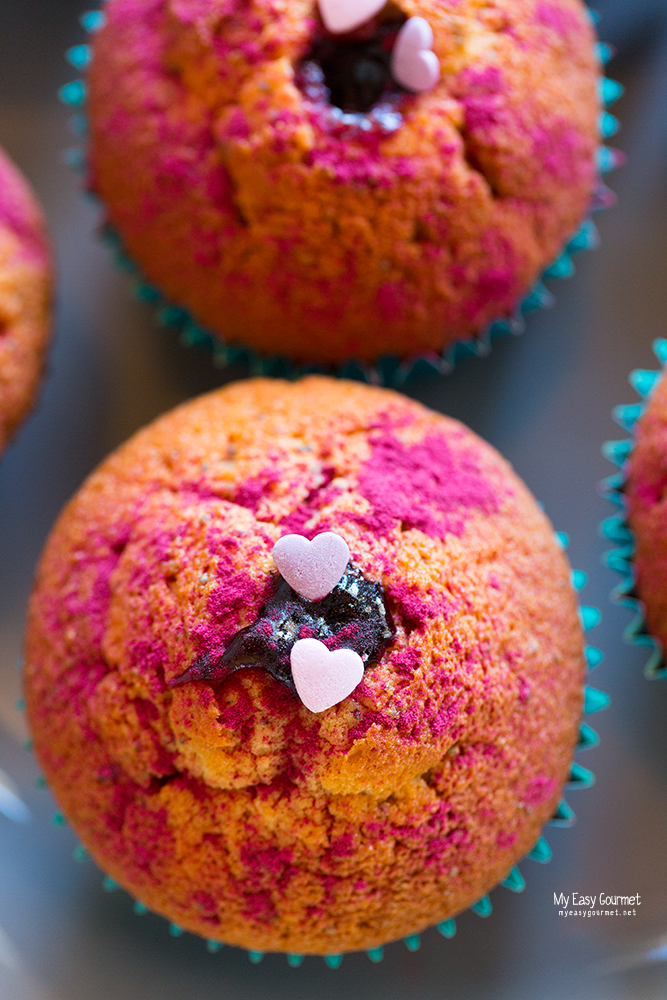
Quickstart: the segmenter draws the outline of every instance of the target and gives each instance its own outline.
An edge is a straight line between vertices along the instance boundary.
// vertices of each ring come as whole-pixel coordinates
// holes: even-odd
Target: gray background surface
[[[178,402],[244,372],[219,372],[206,356],[181,347],[175,334],[158,328],[96,237],[97,211],[79,194],[77,178],[63,165],[68,113],[53,98],[57,87],[73,77],[61,56],[66,47],[84,40],[75,0],[0,0],[0,139],[34,184],[50,221],[59,267],[57,336],[40,405],[0,463],[0,766],[14,779],[33,814],[32,823],[19,827],[0,814],[0,999],[5,1000],[159,1000],[213,998],[406,998],[553,1000],[560,998],[659,998],[667,994],[667,964],[640,960],[667,932],[667,683],[647,683],[641,675],[645,655],[621,642],[630,614],[607,600],[616,577],[602,565],[598,522],[613,511],[596,493],[596,482],[613,471],[599,453],[603,440],[622,436],[608,416],[614,403],[635,401],[626,376],[635,367],[656,367],[649,345],[667,331],[667,0],[600,0],[601,36],[620,48],[609,72],[628,88],[614,109],[624,126],[614,143],[629,153],[629,165],[610,178],[620,206],[596,218],[603,239],[599,250],[576,257],[577,273],[571,281],[551,283],[558,301],[551,312],[531,315],[525,336],[497,343],[488,359],[466,361],[452,375],[409,386],[409,394],[464,421],[499,448],[542,501],[557,528],[571,535],[571,563],[590,574],[583,602],[599,605],[605,617],[590,639],[607,654],[591,681],[613,694],[612,708],[590,720],[602,737],[602,746],[578,758],[598,774],[595,788],[568,795],[579,819],[573,830],[548,830],[555,860],[545,867],[528,860],[520,865],[529,885],[521,897],[500,888],[493,893],[494,914],[487,921],[467,912],[452,942],[429,930],[417,954],[393,944],[378,967],[360,955],[347,957],[336,972],[311,958],[296,972],[274,955],[255,968],[241,952],[230,948],[213,957],[195,937],[170,938],[165,922],[154,916],[134,917],[128,896],[101,892],[101,876],[90,862],[78,865],[71,856],[76,842],[69,828],[51,826],[51,797],[35,787],[36,766],[21,748],[23,721],[16,708],[24,608],[36,559],[56,512],[98,461],[139,426]],[[636,918],[558,919],[553,893],[579,893],[642,894]]]

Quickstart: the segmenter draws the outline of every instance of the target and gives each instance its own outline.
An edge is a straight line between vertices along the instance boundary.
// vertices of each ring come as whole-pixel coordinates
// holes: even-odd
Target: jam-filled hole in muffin
[[[395,3],[388,3],[379,13],[354,31],[338,35],[328,32],[323,25],[319,26],[310,50],[297,67],[296,81],[301,90],[313,101],[330,105],[348,113],[366,114],[380,103],[393,103],[406,92],[391,76],[391,55],[397,36],[407,17]]]
[[[197,680],[223,681],[236,670],[257,667],[263,667],[277,680],[296,692],[290,661],[292,648],[298,639],[316,638],[333,650],[344,648],[357,652],[367,666],[375,666],[397,634],[383,585],[367,577],[356,563],[350,561],[337,585],[323,599],[312,601],[300,596],[281,575],[274,578],[265,601],[255,621],[235,634],[222,654],[212,655],[206,651],[178,677],[169,683],[173,687]]]

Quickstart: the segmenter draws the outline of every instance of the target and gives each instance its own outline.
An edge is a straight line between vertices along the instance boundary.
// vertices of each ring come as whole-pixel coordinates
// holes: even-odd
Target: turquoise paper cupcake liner
[[[596,780],[592,771],[573,760],[565,787],[566,791],[591,788]],[[583,716],[587,716],[607,708],[611,700],[606,693],[587,684],[584,688]],[[547,826],[569,828],[576,822],[575,814],[566,799],[562,798]],[[599,741],[598,733],[583,720],[579,728],[579,738],[574,751],[579,752],[598,746]],[[583,631],[587,633],[601,621],[601,613],[595,606],[579,604],[578,612]],[[552,849],[542,834],[525,858],[544,865],[552,859]],[[527,885],[519,867],[515,866],[493,891],[502,886],[516,893],[522,892]],[[483,918],[489,917],[494,909],[489,895],[484,895],[468,909]],[[595,647],[586,644],[584,651],[589,674],[603,661],[603,653]],[[452,939],[456,933],[456,919],[450,918],[436,925],[443,938]],[[586,585],[587,577],[582,570],[573,570],[571,576],[572,587],[578,593]],[[403,944],[413,953],[421,947],[421,934],[414,934],[403,938]],[[341,965],[344,954],[321,955],[328,968],[336,969]],[[386,945],[364,952],[372,963],[378,963],[383,959]],[[74,860],[82,862],[91,859],[87,849],[80,843],[73,851]],[[286,954],[288,966],[295,968],[301,965],[306,957],[318,957],[293,954]],[[121,886],[108,876],[104,876],[101,887],[107,892],[121,890]],[[133,899],[133,912],[139,916],[152,912],[141,900]],[[219,941],[209,940],[205,943],[209,953],[217,953],[228,946]],[[247,951],[249,959],[254,965],[262,962],[265,952]],[[180,937],[186,932],[176,924],[168,923],[168,930],[172,937]],[[53,825],[62,826],[68,824],[61,811],[56,811],[52,818]],[[567,548],[569,539],[564,532],[556,532],[556,540],[563,549]],[[48,788],[46,780],[40,776],[37,780],[38,788]],[[24,746],[27,751],[32,752],[33,742],[29,739]],[[21,699],[20,708],[26,707]]]
[[[622,580],[612,591],[612,600],[633,612],[633,619],[624,631],[625,642],[645,648],[649,654],[644,670],[648,679],[667,679],[667,669],[661,642],[649,633],[646,624],[644,604],[637,597],[635,587],[636,581],[633,560],[635,546],[632,532],[627,522],[624,489],[626,478],[626,464],[634,445],[634,433],[637,422],[644,412],[653,388],[662,377],[667,360],[667,339],[657,339],[653,344],[653,350],[660,364],[659,370],[634,370],[629,377],[629,382],[640,397],[640,402],[616,406],[612,413],[613,419],[632,437],[606,442],[603,446],[603,455],[620,470],[601,482],[603,495],[619,510],[601,523],[601,534],[615,546],[603,556],[606,565],[619,574]]]
[[[460,361],[472,356],[486,356],[495,340],[524,332],[526,315],[532,311],[552,307],[555,298],[544,284],[544,279],[567,279],[575,273],[572,257],[581,250],[593,250],[600,243],[597,228],[590,217],[584,220],[555,260],[546,268],[541,277],[511,316],[501,317],[492,322],[477,336],[451,344],[441,353],[422,353],[405,360],[387,356],[372,365],[354,359],[334,368],[320,365],[300,366],[283,357],[261,355],[247,348],[226,344],[221,338],[202,327],[186,309],[166,299],[159,289],[147,282],[125,251],[120,236],[108,225],[101,233],[113,250],[117,265],[135,278],[135,292],[138,298],[153,305],[158,323],[178,328],[183,345],[204,348],[212,353],[214,364],[221,368],[231,364],[245,364],[252,374],[291,378],[317,372],[378,384],[399,387],[421,376],[449,373]],[[84,174],[86,169],[86,139],[88,128],[86,114],[87,92],[85,79],[77,78],[59,89],[59,99],[75,110],[70,125],[80,144],[65,151],[66,163]],[[598,147],[597,160],[599,179],[590,208],[591,214],[615,204],[615,194],[602,182],[602,177],[622,164],[625,156],[619,151],[603,144]],[[80,72],[86,71],[92,57],[91,47],[84,43],[70,48],[66,54],[67,63]],[[609,78],[600,80],[600,100],[606,109],[623,94],[623,85]],[[93,34],[105,24],[104,10],[94,10],[81,15],[80,22],[87,33]],[[605,109],[600,115],[599,130],[602,141],[610,138],[618,131],[619,122]],[[596,54],[604,66],[615,52],[609,44],[596,42]]]

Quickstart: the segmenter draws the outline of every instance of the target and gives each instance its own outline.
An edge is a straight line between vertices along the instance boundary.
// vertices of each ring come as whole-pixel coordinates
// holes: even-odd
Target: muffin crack
[[[501,201],[505,196],[491,176],[490,172],[485,166],[468,133],[464,127],[458,130],[461,137],[463,149],[463,158],[469,169],[480,177],[485,183],[492,198],[496,201]]]

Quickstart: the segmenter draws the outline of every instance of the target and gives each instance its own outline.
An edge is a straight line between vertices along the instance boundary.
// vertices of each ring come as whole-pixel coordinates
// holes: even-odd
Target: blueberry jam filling
[[[396,634],[385,601],[384,589],[380,583],[368,580],[357,565],[349,562],[342,579],[326,597],[319,601],[308,601],[297,594],[282,577],[277,577],[273,593],[261,609],[255,622],[237,632],[221,656],[202,655],[179,677],[172,681],[173,686],[197,680],[220,681],[239,669],[254,667],[264,668],[277,680],[295,691],[290,664],[291,649],[299,638],[316,638],[332,650],[343,648],[353,649],[361,656],[365,667],[377,662]]]
[[[338,36],[323,32],[315,40],[309,53],[296,69],[296,83],[308,99],[322,110],[327,109],[336,118],[343,118],[344,124],[355,124],[365,130],[372,128],[391,131],[400,125],[400,107],[407,93],[393,80],[391,73],[391,53],[399,31],[407,18],[398,12],[380,23],[376,19],[354,32]]]

